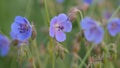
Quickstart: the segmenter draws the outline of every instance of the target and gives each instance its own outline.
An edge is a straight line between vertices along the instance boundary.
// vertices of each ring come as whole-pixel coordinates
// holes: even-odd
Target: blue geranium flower
[[[3,36],[5,35],[0,34],[0,56],[6,56],[8,54],[9,50],[10,42],[7,37]]]
[[[12,25],[11,26],[11,33],[10,33],[12,38],[15,39],[20,40],[18,41],[23,41],[27,40],[31,37],[32,31],[32,27],[29,22],[25,17],[17,16],[16,17]]]
[[[60,15],[56,16],[53,18],[52,19],[50,22],[50,26],[49,33],[52,38],[54,38],[55,37],[57,41],[62,42],[66,39],[66,34],[63,32],[70,32],[72,29],[72,25],[67,16],[66,15],[62,13],[63,14],[58,14]]]
[[[108,10],[104,10],[103,12],[103,16],[105,19],[109,19],[112,15],[112,12]]]
[[[84,3],[90,5],[92,4],[93,0],[83,0]]]
[[[114,18],[108,23],[107,27],[108,31],[111,36],[116,36],[119,32],[120,34],[120,19],[118,18]]]
[[[85,17],[81,22],[80,24],[83,31],[84,31],[84,35],[86,39],[90,42],[95,42],[93,43],[97,44],[101,43],[102,40],[104,35],[104,31],[102,27],[99,26],[99,24],[97,24],[97,22],[93,20],[93,19],[89,17]]]

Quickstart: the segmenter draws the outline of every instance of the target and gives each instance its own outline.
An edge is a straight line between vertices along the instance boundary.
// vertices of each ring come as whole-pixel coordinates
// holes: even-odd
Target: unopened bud
[[[73,7],[73,9],[72,7],[68,13],[68,16],[70,21],[74,21],[77,17],[77,13],[79,12],[79,9],[75,7]]]
[[[102,53],[101,54],[101,50],[100,46],[96,46],[94,49],[94,51],[97,55],[101,55]]]
[[[91,64],[95,61],[94,57],[90,56],[88,59],[90,64]]]
[[[36,30],[34,26],[34,24],[32,24],[32,36],[31,37],[33,41],[35,39],[37,34]]]
[[[61,44],[57,43],[56,47],[55,48],[56,56],[62,58],[60,59],[64,59],[65,54],[68,53],[69,53],[69,51],[63,47],[62,46]]]
[[[80,47],[79,43],[75,41],[73,44],[73,48],[72,46],[73,52],[78,53],[78,52],[80,48]]]
[[[12,41],[11,44],[11,45],[16,46],[19,44],[19,40],[16,39]]]

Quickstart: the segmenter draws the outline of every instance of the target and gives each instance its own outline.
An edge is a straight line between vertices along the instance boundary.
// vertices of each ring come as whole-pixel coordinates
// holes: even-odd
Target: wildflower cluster
[[[100,44],[102,41],[104,37],[104,31],[102,27],[101,25],[100,27],[100,23],[89,17],[85,17],[85,18],[81,20],[80,25],[84,33],[84,35],[87,41],[88,40],[90,42],[92,42],[96,44]],[[51,20],[50,25],[49,33],[52,38],[53,38],[55,37],[58,42],[62,42],[65,41],[66,37],[65,33],[63,32],[70,32],[72,28],[72,24],[71,23],[66,15],[62,13],[63,14],[58,14],[60,15],[56,16]],[[115,36],[116,34],[120,32],[120,19],[118,18],[114,18],[109,22],[108,23],[107,28],[111,36]]]
[[[54,55],[55,57],[59,57],[63,60],[65,56],[65,54],[67,54],[70,52],[65,48],[63,47],[65,40],[70,39],[70,41],[73,41],[72,51],[71,51],[73,58],[73,62],[72,67],[75,68],[81,68],[83,65],[89,68],[91,64],[95,63],[93,62],[105,61],[106,57],[109,58],[113,57],[116,58],[117,50],[116,52],[117,47],[116,44],[119,40],[116,42],[111,44],[107,43],[106,44],[105,38],[107,38],[105,35],[105,33],[109,33],[108,37],[111,36],[113,36],[109,38],[112,38],[116,36],[120,33],[120,19],[119,17],[111,18],[112,15],[110,14],[105,15],[105,18],[108,20],[104,27],[103,27],[101,23],[104,21],[100,21],[93,16],[94,17],[87,16],[83,16],[83,14],[82,12],[86,11],[93,2],[93,0],[83,0],[83,6],[82,8],[76,7],[72,8],[68,14],[68,15],[64,13],[60,13],[52,18],[51,19],[49,22],[49,24],[46,34],[47,32],[50,37],[50,41],[46,44],[48,45],[48,50],[45,51],[44,45],[42,46],[40,51],[42,52],[43,51],[42,55],[45,55],[44,53],[46,52],[50,53],[50,58],[52,58],[53,68],[55,68],[54,65],[55,61],[54,60]],[[26,17],[18,16],[16,16],[11,25],[11,32],[10,30],[11,42],[1,31],[0,36],[0,56],[2,57],[7,56],[10,50],[13,46],[11,45],[15,45],[17,51],[19,62],[24,62],[24,59],[26,59],[32,63],[33,67],[33,68],[37,68],[34,66],[38,66],[36,67],[40,68],[41,60],[41,55],[39,55],[39,48],[37,48],[36,40],[35,40],[37,36],[36,35],[36,31],[37,31],[33,25],[31,25],[31,24]],[[66,36],[72,31],[72,30],[74,27],[80,30],[79,31],[77,34],[77,37],[73,40]],[[83,48],[81,47],[85,48],[82,50],[86,52],[83,53],[86,53],[84,57],[82,57],[80,57],[79,51]],[[66,1],[64,0],[55,0],[59,3],[62,3]],[[91,55],[94,53],[91,54],[92,50],[95,51],[95,56]],[[74,21],[76,25],[76,21],[78,23],[77,26],[75,26],[73,24]],[[46,7],[46,12],[48,15],[46,15],[49,19],[49,15],[47,12],[47,8]],[[88,59],[88,61],[86,64],[86,59]],[[99,45],[100,46],[95,46],[95,45]],[[45,61],[46,62],[47,62],[46,58]],[[76,27],[79,26],[79,28]],[[81,60],[83,58],[82,62]],[[80,65],[77,64],[81,63],[80,64]],[[44,6],[47,7],[46,5]],[[77,16],[79,15],[80,17]],[[72,36],[74,35],[69,35]],[[81,46],[84,45],[86,46]],[[87,46],[90,45],[92,46]],[[80,63],[79,61],[80,59]],[[107,46],[108,45],[110,46]],[[45,56],[42,56],[43,57]]]
[[[64,42],[66,40],[66,36],[65,32],[70,32],[72,29],[72,21],[71,23],[70,18],[73,18],[70,16],[65,15],[67,14],[62,13],[60,14],[59,15],[52,18],[50,22],[49,33],[49,35],[53,38],[54,38],[59,42]],[[104,37],[104,31],[102,27],[99,23],[100,22],[98,22],[93,19],[89,17],[87,17],[83,18],[80,22],[80,25],[85,37],[87,41],[97,44],[100,44],[102,41]],[[19,42],[19,46],[22,43],[28,43],[28,39],[31,38],[32,32],[33,30],[31,29],[33,29],[29,22],[25,17],[17,16],[16,16],[14,21],[11,26],[11,30],[10,34],[13,40],[17,40]],[[119,32],[120,34],[120,19],[118,18],[114,18],[112,19],[108,22],[108,23],[107,27],[108,31],[111,36],[116,36]],[[10,42],[6,37],[1,34],[0,37],[0,55],[3,56],[7,55],[9,51],[10,43]],[[75,11],[77,12],[80,10]]]

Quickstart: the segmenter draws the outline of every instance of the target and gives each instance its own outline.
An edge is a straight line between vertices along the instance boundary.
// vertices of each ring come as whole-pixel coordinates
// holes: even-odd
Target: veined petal
[[[53,38],[55,35],[55,31],[54,27],[51,26],[49,29],[49,35]]]
[[[15,33],[11,31],[10,34],[10,35],[12,38],[13,39],[17,39],[17,34],[15,34]]]
[[[1,48],[0,47],[1,50],[0,55],[2,56],[6,56],[8,54],[9,50],[9,46],[5,46]]]
[[[60,23],[67,21],[68,18],[67,15],[66,15],[63,13],[62,13],[58,15],[58,22],[62,22]]]
[[[90,5],[92,4],[93,0],[84,0],[84,3],[86,3]]]
[[[65,32],[70,32],[72,29],[72,23],[69,21],[63,23],[64,31]]]
[[[31,37],[32,33],[33,32],[28,31],[24,33],[20,33],[22,34],[19,33],[17,36],[17,39],[21,41],[27,40]]]
[[[95,21],[91,18],[89,17],[85,17],[80,23],[81,28],[84,30],[88,30],[93,27],[97,25]]]
[[[94,38],[94,35],[89,31],[91,30],[87,30],[85,31],[84,32],[85,38],[90,42],[92,42]]]
[[[60,31],[57,31],[55,35],[57,41],[62,42],[65,40],[66,40],[66,36],[64,32]]]
[[[100,26],[96,29],[95,34],[94,41],[92,41],[96,44],[102,43],[101,42],[103,39],[104,35],[104,31]]]
[[[50,26],[54,26],[57,22],[57,16],[55,16],[55,18],[54,16],[50,22]]]
[[[25,23],[31,26],[29,20],[28,22],[27,18],[23,17],[24,21],[24,23]]]
[[[7,55],[9,51],[9,47],[10,43],[9,39],[5,36],[1,34],[0,35],[0,56],[6,56]]]
[[[119,31],[115,29],[109,29],[109,31],[108,31],[111,36],[116,36]]]
[[[25,23],[24,21],[24,17],[20,16],[16,16],[15,19],[14,23],[15,22],[16,23],[22,23],[20,24]]]
[[[12,23],[11,28],[11,30],[15,33],[19,33],[18,27],[19,28],[20,27],[19,24],[15,23]]]

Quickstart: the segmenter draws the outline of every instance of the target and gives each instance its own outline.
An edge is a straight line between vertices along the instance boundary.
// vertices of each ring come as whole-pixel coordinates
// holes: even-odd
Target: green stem
[[[32,5],[33,1],[32,0],[28,0],[28,3],[26,9],[25,15],[26,17],[30,17],[31,9],[32,9]]]
[[[31,58],[32,56],[32,54],[29,48],[27,48],[28,50],[27,49],[28,53],[28,57]],[[37,68],[36,67],[34,59],[32,63],[33,64],[33,68]]]
[[[50,53],[52,61],[52,68],[55,68],[55,61],[54,56],[53,45],[53,41],[51,37],[50,42],[50,47],[51,51],[50,49],[51,52]]]
[[[83,16],[82,11],[79,10],[78,12],[79,12],[81,20],[83,19]],[[80,25],[78,17],[77,18],[77,23],[80,30]]]
[[[94,46],[93,44],[90,49],[88,51],[86,55],[83,59],[80,65],[79,64],[79,68],[82,68],[83,65],[90,54]]]
[[[50,21],[49,16],[47,5],[47,4],[46,0],[44,0],[45,9],[47,18],[48,25]]]
[[[91,16],[93,16],[95,11],[95,9],[97,5],[96,1],[97,3],[97,0],[93,0],[92,4],[88,7],[90,7],[90,10],[88,14]]]
[[[55,68],[55,63],[54,54],[53,52],[52,59],[52,68]]]
[[[55,68],[55,62],[53,49],[53,44],[52,43],[53,41],[50,37],[50,46],[51,52],[50,53],[52,60],[52,68]],[[46,0],[44,0],[45,9],[47,18],[48,25],[49,25],[50,19],[49,20],[49,15],[48,11],[47,4]]]
[[[34,50],[36,54],[35,54],[39,64],[39,68],[40,68],[41,64],[40,59],[40,55],[39,50],[36,43],[36,39],[34,39],[32,43],[32,44],[34,48]]]
[[[118,6],[118,7],[112,15],[109,20],[109,21],[117,14],[120,9],[120,6]]]
[[[83,17],[82,11],[79,10],[79,13],[82,21]]]
[[[81,57],[77,58],[80,60],[81,63],[82,61]],[[86,66],[87,68],[87,64],[83,63],[85,67]]]

